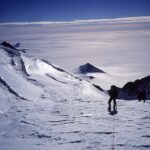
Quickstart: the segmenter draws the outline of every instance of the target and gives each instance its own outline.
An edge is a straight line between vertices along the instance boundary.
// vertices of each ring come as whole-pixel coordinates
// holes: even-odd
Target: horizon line
[[[28,21],[22,22],[24,21],[16,22],[4,22],[0,23],[0,26],[5,25],[46,25],[61,24],[77,24],[92,23],[117,23],[115,22],[122,23],[129,23],[144,22],[150,22],[150,16],[133,16],[131,17],[122,17],[102,19],[87,19],[83,20],[85,19],[78,20],[78,19],[67,21],[32,21],[34,22],[30,21]]]

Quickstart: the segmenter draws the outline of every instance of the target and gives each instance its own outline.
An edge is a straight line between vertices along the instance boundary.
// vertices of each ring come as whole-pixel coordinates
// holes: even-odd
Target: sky
[[[0,0],[0,21],[1,23],[8,22],[16,22],[47,21],[61,21],[76,20],[97,19],[118,18],[125,17],[146,16],[150,16],[150,0]]]

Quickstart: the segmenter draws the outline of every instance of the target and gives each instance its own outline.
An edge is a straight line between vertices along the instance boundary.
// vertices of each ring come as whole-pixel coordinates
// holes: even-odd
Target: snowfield
[[[150,102],[146,100],[146,103],[133,101],[118,100],[117,110],[117,114],[113,115],[109,114],[107,110],[107,102],[109,98],[108,95],[97,89],[88,81],[79,78],[74,75],[69,73],[55,65],[45,60],[37,59],[32,57],[27,54],[20,51],[18,56],[11,54],[9,54],[4,47],[0,49],[1,60],[0,71],[0,97],[1,101],[0,110],[0,150],[50,150],[107,150],[111,149],[122,150],[143,150],[150,149],[150,110],[149,112]]]

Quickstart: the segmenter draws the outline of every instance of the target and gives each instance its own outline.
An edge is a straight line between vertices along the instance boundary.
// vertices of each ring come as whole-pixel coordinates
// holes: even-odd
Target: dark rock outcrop
[[[136,93],[137,93],[139,89],[148,90],[150,91],[150,76],[148,76],[141,79],[138,79],[133,82],[129,82],[125,84],[122,88],[122,89],[124,92],[128,92],[129,94]]]
[[[4,41],[1,43],[1,46],[3,46],[3,49],[12,57],[16,56],[20,56],[20,54],[19,49],[18,51],[15,47],[8,43]]]
[[[119,92],[119,97],[117,98],[122,99],[126,99],[128,100],[137,99],[137,94],[138,96],[139,91],[144,90],[146,93],[146,99],[150,99],[150,76],[148,76],[141,79],[138,79],[133,82],[128,82],[121,88],[117,88]]]
[[[8,48],[17,49],[9,43],[8,43],[5,41],[4,40],[1,44],[1,45],[6,47]]]
[[[15,95],[15,96],[20,98],[24,100],[28,100],[27,99],[21,96],[14,90],[0,77],[0,84],[1,84],[8,89],[9,92]]]
[[[101,91],[104,91],[101,87],[95,84],[92,84],[95,88]]]

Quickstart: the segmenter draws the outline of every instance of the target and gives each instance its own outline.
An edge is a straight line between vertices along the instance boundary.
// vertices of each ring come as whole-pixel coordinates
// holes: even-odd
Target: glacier
[[[8,48],[12,53],[10,54],[7,47],[1,45],[0,50],[0,97],[1,101],[0,110],[0,150],[27,150],[50,150],[48,149],[57,150],[78,150],[82,149],[87,150],[91,150],[112,149],[113,147],[118,150],[126,149],[135,150],[145,150],[150,148],[149,140],[150,136],[149,123],[150,125],[150,114],[149,110],[150,102],[146,100],[146,103],[130,100],[131,101],[119,100],[117,102],[117,115],[110,115],[107,111],[107,102],[109,98],[106,93],[96,88],[89,80],[85,80],[76,74],[70,73],[64,69],[44,59],[36,58],[28,54],[28,52],[23,52],[18,49]],[[19,55],[16,55],[16,50]]]

